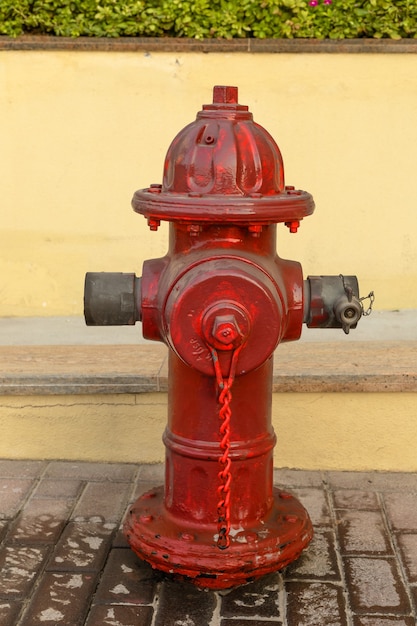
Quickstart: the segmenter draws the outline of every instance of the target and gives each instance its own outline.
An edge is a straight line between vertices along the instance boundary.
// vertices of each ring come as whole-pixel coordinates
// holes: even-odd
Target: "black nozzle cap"
[[[99,272],[88,272],[85,277],[84,298],[84,315],[86,324],[90,326],[133,325],[141,318],[136,297],[140,294],[140,279],[133,273]]]

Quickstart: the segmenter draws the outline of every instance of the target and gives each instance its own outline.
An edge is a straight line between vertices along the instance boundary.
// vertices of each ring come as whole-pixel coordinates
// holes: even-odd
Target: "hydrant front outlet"
[[[164,342],[169,348],[168,422],[163,438],[166,449],[165,484],[142,495],[131,508],[123,528],[132,550],[158,570],[191,579],[197,586],[218,589],[231,587],[283,568],[297,558],[314,536],[308,512],[290,492],[273,487],[273,450],[276,438],[271,423],[273,355],[279,343],[299,339],[304,321],[310,327],[354,329],[363,311],[355,276],[312,276],[304,280],[300,263],[279,258],[276,251],[276,224],[283,223],[295,234],[302,219],[315,210],[311,194],[285,185],[283,163],[278,146],[266,130],[254,122],[247,106],[238,104],[237,87],[215,86],[212,104],[204,105],[197,118],[176,136],[166,154],[163,182],[135,192],[132,203],[134,210],[144,216],[153,232],[163,220],[170,223],[169,249],[165,257],[144,262],[141,279],[132,274],[87,273],[85,293],[85,315],[88,324],[133,324],[140,319],[145,338]]]

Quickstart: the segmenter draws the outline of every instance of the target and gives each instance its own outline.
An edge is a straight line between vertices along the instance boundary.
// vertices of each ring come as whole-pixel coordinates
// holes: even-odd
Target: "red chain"
[[[219,417],[221,421],[220,430],[221,439],[220,446],[222,453],[219,459],[219,462],[222,468],[218,475],[221,482],[217,490],[220,499],[217,506],[218,514],[218,534],[217,545],[219,549],[227,549],[230,545],[230,523],[231,513],[230,498],[232,477],[231,473],[230,444],[230,423],[232,414],[231,405],[232,396],[231,391],[235,376],[237,362],[242,345],[236,348],[233,353],[229,376],[225,379],[222,374],[217,352],[214,348],[210,348],[216,375],[217,384],[220,390],[219,397],[220,410],[219,411]]]

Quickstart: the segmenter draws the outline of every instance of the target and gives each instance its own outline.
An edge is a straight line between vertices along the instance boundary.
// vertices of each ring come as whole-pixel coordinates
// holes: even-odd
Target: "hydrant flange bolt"
[[[288,228],[291,234],[292,233],[297,233],[298,229],[300,225],[300,221],[298,220],[292,220],[294,221],[289,221],[285,222],[285,224]]]
[[[148,225],[151,231],[157,231],[160,225],[160,220],[158,219],[148,218]]]

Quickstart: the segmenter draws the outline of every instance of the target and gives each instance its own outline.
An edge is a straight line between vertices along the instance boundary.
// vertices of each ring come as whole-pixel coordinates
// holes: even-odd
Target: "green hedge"
[[[102,37],[160,36],[196,38],[240,38],[244,37],[265,38],[329,38],[336,39],[369,37],[374,38],[388,37],[396,39],[417,37],[417,0],[145,0],[0,0],[0,34],[14,36],[25,34],[38,34],[75,37],[81,36]]]

